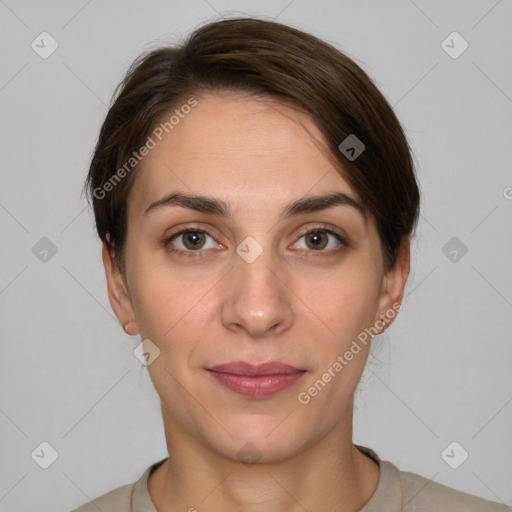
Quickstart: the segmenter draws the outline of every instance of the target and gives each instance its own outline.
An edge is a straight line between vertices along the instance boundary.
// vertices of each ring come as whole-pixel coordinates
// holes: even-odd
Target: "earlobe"
[[[136,323],[134,320],[130,320],[124,324],[124,330],[127,334],[132,335],[138,334],[138,331]],[[134,330],[136,331],[134,332],[129,332],[131,331],[131,327],[130,327],[133,323],[135,326]]]
[[[378,314],[375,322],[382,326],[381,333],[392,323],[400,310],[410,266],[410,240],[407,235],[402,240],[397,257],[396,265],[384,275],[383,288],[379,301]]]
[[[102,244],[102,258],[105,270],[107,285],[107,289],[110,303],[113,310],[120,323],[128,334],[137,334],[137,327],[134,319],[134,312],[129,293],[127,289],[122,275],[119,269],[115,265],[112,252],[104,241]],[[129,325],[129,331],[125,326]]]

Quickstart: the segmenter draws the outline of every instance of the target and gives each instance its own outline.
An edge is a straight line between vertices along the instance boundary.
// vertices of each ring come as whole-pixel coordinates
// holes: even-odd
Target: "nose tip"
[[[272,334],[276,335],[279,330],[282,330],[284,321],[282,316],[280,307],[275,308],[267,302],[266,307],[257,309],[254,304],[251,307],[247,302],[243,303],[238,302],[234,306],[231,314],[237,315],[237,321],[228,322],[227,326],[232,330],[239,331],[246,331],[251,337],[258,338],[264,337]]]

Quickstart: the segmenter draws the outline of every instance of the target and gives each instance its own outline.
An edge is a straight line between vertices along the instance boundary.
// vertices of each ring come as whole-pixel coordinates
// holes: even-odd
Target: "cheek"
[[[314,415],[320,429],[331,428],[345,412],[352,398],[366,363],[371,343],[371,336],[364,330],[372,325],[376,306],[376,289],[374,280],[366,278],[361,280],[349,279],[339,279],[321,291],[313,291],[309,293],[305,302],[314,305],[314,311],[318,312],[323,324],[330,328],[321,330],[326,334],[320,337],[317,332],[314,338],[314,348],[317,364],[313,373],[301,389],[299,401],[303,405],[305,399],[310,401],[306,407],[319,412]]]
[[[178,276],[174,276],[167,266],[154,256],[151,251],[139,248],[130,252],[129,274],[131,278],[130,283],[130,290],[132,301],[141,335],[150,338],[161,338],[176,322],[179,317],[183,303],[188,296],[179,285]]]
[[[312,311],[322,327],[318,334],[320,338],[318,342],[324,341],[325,345],[340,350],[366,328],[372,326],[377,306],[378,284],[378,276],[373,275],[369,269],[364,270],[354,266],[333,274],[327,279],[313,283],[308,279],[302,287],[303,293],[301,297],[306,307]]]
[[[166,357],[167,362],[177,361],[178,353],[181,360],[191,351],[201,335],[201,328],[204,324],[208,299],[204,294],[213,286],[215,279],[211,276],[200,277],[196,275],[189,278],[167,265],[160,263],[144,255],[133,262],[132,273],[134,277],[131,288],[132,299],[140,334],[143,339],[147,338],[154,342]]]

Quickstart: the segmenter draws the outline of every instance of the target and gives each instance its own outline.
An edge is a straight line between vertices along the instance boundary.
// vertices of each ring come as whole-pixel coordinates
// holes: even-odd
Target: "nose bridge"
[[[239,258],[235,258],[235,271],[240,288],[238,292],[246,296],[257,298],[258,295],[265,296],[269,299],[276,298],[281,291],[277,290],[279,282],[276,276],[277,270],[271,250],[267,249],[253,259],[247,260],[238,254]],[[249,249],[249,254],[253,250]]]
[[[223,305],[222,320],[225,326],[230,329],[245,329],[250,336],[257,337],[263,336],[271,330],[275,333],[283,330],[291,325],[292,317],[287,291],[279,275],[279,270],[276,265],[276,261],[270,248],[264,249],[254,238],[248,237],[239,244],[234,255],[234,267],[230,273],[230,278],[227,296]]]

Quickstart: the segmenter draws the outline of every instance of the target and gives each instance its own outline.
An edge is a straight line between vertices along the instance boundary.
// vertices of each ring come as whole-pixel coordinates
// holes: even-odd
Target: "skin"
[[[129,197],[125,276],[113,264],[112,255],[103,244],[103,257],[111,306],[122,325],[130,321],[130,333],[152,341],[160,349],[160,355],[147,369],[161,400],[167,447],[172,457],[150,475],[147,488],[158,512],[195,509],[202,511],[302,511],[361,510],[375,492],[379,477],[378,464],[355,448],[352,442],[353,396],[368,357],[369,343],[305,406],[297,401],[298,392],[307,390],[348,348],[357,335],[374,324],[401,299],[409,270],[409,240],[405,237],[395,268],[385,272],[375,220],[346,205],[280,220],[279,215],[286,205],[301,197],[339,191],[358,199],[356,193],[333,166],[333,161],[317,142],[325,140],[310,117],[274,100],[229,93],[197,96],[198,104],[145,158]],[[268,398],[247,398],[219,385],[205,368],[236,360],[260,363],[275,360],[308,370],[297,383]],[[178,206],[155,208],[144,214],[149,205],[172,191],[208,195],[227,201],[233,210],[232,220]],[[190,258],[167,251],[160,241],[191,225],[209,232],[201,239],[203,255]],[[315,227],[322,222],[348,239],[348,246],[341,245],[332,235],[324,234],[318,250],[311,243],[312,235],[301,236],[302,229]],[[235,248],[249,235],[264,249],[251,264],[238,255]],[[256,446],[262,456],[256,464],[246,465],[237,454],[247,442]],[[194,252],[192,239],[179,235],[170,245],[189,253]]]

